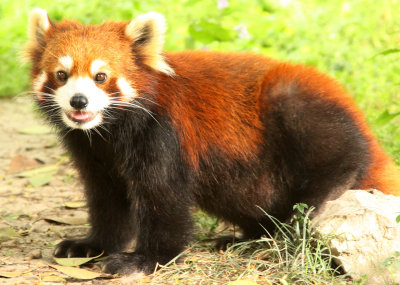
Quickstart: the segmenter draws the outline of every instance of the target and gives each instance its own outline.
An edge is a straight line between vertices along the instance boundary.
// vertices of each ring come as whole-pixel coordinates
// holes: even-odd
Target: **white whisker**
[[[92,141],[91,132],[89,130],[85,129],[83,130],[84,132],[87,136],[89,140],[89,145],[92,146]]]
[[[93,131],[95,131],[103,140],[107,142],[107,141],[100,132],[97,128],[98,126],[94,128],[93,127]]]
[[[118,109],[114,107],[131,107],[135,109],[140,109],[144,111],[150,115],[159,125],[161,125],[157,119],[156,119],[151,111],[144,107],[139,101],[131,102],[120,101],[116,99],[111,99],[111,105],[116,109]],[[110,105],[108,108],[112,108]],[[125,109],[128,110],[130,109]]]

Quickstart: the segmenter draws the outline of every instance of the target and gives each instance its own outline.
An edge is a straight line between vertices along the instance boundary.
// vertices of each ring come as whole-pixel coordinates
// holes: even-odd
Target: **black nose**
[[[88,105],[88,100],[83,94],[79,93],[77,93],[72,97],[70,101],[70,105],[74,108],[78,110],[80,110],[84,108]]]

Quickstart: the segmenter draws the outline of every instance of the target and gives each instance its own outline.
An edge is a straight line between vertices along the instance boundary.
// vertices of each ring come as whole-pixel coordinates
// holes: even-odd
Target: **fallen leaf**
[[[41,165],[37,160],[29,158],[25,156],[21,155],[17,155],[12,158],[7,174],[12,174],[20,172],[37,167]]]
[[[0,271],[0,277],[12,278],[21,276],[23,273],[24,272],[15,271],[11,272],[7,271]]]
[[[50,165],[38,168],[31,170],[26,171],[18,173],[16,176],[18,177],[25,178],[29,178],[44,174],[51,175],[55,175],[58,171],[58,167],[60,167],[56,164],[52,165]]]
[[[52,267],[60,272],[61,272],[71,277],[78,279],[82,279],[86,280],[93,279],[103,276],[103,274],[101,273],[91,271],[79,268],[66,266],[58,265],[49,265]]]
[[[68,282],[65,279],[59,276],[55,275],[47,275],[49,276],[45,276],[40,280],[43,282],[48,282],[61,283]]]
[[[6,216],[3,217],[4,219],[9,220],[16,220],[22,218],[27,218],[31,219],[32,217],[30,215],[21,213],[22,214],[16,213],[18,214],[13,214]]]
[[[51,225],[49,229],[49,231],[55,233],[58,237],[63,238],[64,238],[64,234],[59,231],[53,226]]]
[[[52,133],[51,128],[45,125],[37,125],[39,126],[35,126],[27,128],[20,129],[17,131],[21,134],[36,135],[41,135],[48,134]]]
[[[45,220],[49,222],[55,222],[60,224],[77,225],[83,225],[88,223],[88,217],[86,213],[82,213],[82,215],[78,216],[66,216],[58,217],[52,216],[48,217],[44,217],[44,221]]]
[[[79,208],[85,207],[86,205],[86,201],[84,200],[76,200],[78,201],[73,201],[65,202],[63,203],[66,208],[74,209]]]
[[[59,265],[75,267],[89,262],[102,256],[104,252],[103,251],[100,255],[92,257],[82,258],[55,258],[54,256],[54,259]]]
[[[28,180],[31,185],[36,188],[39,187],[43,186],[49,183],[53,180],[53,175],[52,175],[49,173],[42,173],[44,174],[39,174],[35,176],[33,176]]]
[[[13,237],[19,236],[18,235],[12,227],[0,227],[0,241],[3,241],[11,239]]]

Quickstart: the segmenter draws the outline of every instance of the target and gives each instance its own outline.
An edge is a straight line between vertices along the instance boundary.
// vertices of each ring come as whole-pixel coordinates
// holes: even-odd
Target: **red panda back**
[[[185,151],[187,161],[194,167],[198,167],[200,156],[207,157],[209,150],[213,148],[233,159],[251,160],[258,156],[263,140],[264,131],[268,133],[260,118],[267,116],[270,105],[265,100],[264,89],[275,82],[289,86],[291,81],[310,90],[310,94],[335,103],[348,112],[364,136],[371,156],[371,161],[364,179],[359,184],[354,186],[361,189],[377,188],[387,194],[400,195],[400,174],[397,167],[379,144],[366,122],[364,115],[357,107],[355,102],[336,81],[312,68],[296,64],[285,63],[249,53],[226,53],[203,51],[188,51],[167,54],[168,61],[174,69],[177,74],[173,81],[167,78],[161,81],[158,88],[160,103],[167,109],[180,136],[182,147]]]
[[[171,53],[167,54],[168,61],[177,75],[172,79],[163,76],[158,86],[159,101],[168,111],[180,135],[182,146],[186,151],[186,159],[194,167],[198,166],[200,154],[205,155],[213,148],[233,159],[241,159],[248,160],[253,158],[257,155],[262,139],[263,126],[260,120],[258,103],[262,85],[263,75],[276,64],[276,61],[257,55],[241,53],[230,53],[185,51],[187,52]]]
[[[386,194],[390,194],[400,196],[400,173],[398,168],[392,160],[383,149],[367,124],[365,116],[361,111],[352,97],[348,95],[338,82],[324,74],[321,73],[312,68],[296,64],[283,63],[279,65],[268,74],[264,83],[267,85],[279,78],[287,83],[291,81],[296,80],[301,85],[313,90],[313,94],[325,99],[336,103],[348,111],[354,121],[362,132],[368,144],[368,149],[371,156],[371,161],[364,179],[359,184],[354,186],[354,188],[363,189],[378,189]]]

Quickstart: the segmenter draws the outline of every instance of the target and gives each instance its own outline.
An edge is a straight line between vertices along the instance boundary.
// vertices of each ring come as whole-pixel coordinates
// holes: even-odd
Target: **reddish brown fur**
[[[359,186],[360,189],[379,189],[386,194],[392,194],[400,197],[400,176],[398,168],[382,148],[370,129],[362,112],[356,107],[357,105],[353,98],[347,94],[343,88],[335,81],[331,78],[308,67],[283,63],[278,66],[266,76],[267,81],[263,83],[268,85],[268,81],[273,81],[276,77],[284,75],[287,79],[288,84],[296,78],[299,85],[306,86],[311,90],[315,90],[315,94],[332,101],[344,107],[350,112],[354,120],[362,131],[369,144],[369,149],[372,156],[372,161],[365,179]]]
[[[159,84],[159,94],[165,94],[159,98],[161,105],[166,106],[169,114],[173,114],[172,119],[180,134],[182,146],[185,150],[187,159],[195,168],[199,164],[199,154],[207,156],[207,152],[213,147],[222,153],[234,159],[252,159],[257,154],[262,138],[263,127],[260,120],[259,113],[258,98],[254,96],[243,96],[243,94],[261,94],[262,77],[266,67],[272,65],[274,61],[261,56],[245,54],[230,54],[220,57],[218,53],[209,52],[208,54],[193,52],[169,53],[167,57],[176,73],[185,77],[181,80],[174,81],[168,80]],[[184,94],[172,92],[179,87],[174,84],[187,86]],[[194,62],[201,62],[203,64],[193,65]],[[211,65],[214,69],[208,69]],[[230,82],[229,86],[225,82]]]
[[[372,155],[372,162],[365,180],[359,185],[359,189],[368,189],[375,188],[380,189],[387,194],[400,195],[400,177],[398,169],[391,159],[383,150],[367,125],[364,115],[356,106],[355,102],[336,81],[312,68],[288,63],[280,63],[274,60],[253,54],[224,53],[222,58],[218,52],[203,52],[187,51],[176,53],[167,53],[167,58],[178,75],[183,76],[185,80],[173,82],[169,80],[161,81],[159,85],[160,102],[168,111],[172,115],[173,121],[179,131],[181,140],[188,162],[195,167],[198,166],[200,154],[206,156],[212,146],[231,158],[249,160],[257,154],[262,137],[263,127],[260,120],[260,115],[264,112],[268,112],[269,107],[267,102],[260,101],[261,90],[278,78],[284,82],[286,77],[288,86],[295,80],[299,85],[307,87],[319,96],[334,102],[348,110],[356,123],[361,129],[369,143],[369,148]],[[178,88],[173,84],[186,85],[185,98],[181,94],[170,92]],[[201,101],[195,96],[186,95],[195,93],[201,95]],[[235,110],[241,110],[234,113],[229,111],[233,105]],[[243,96],[256,93],[256,96]]]

